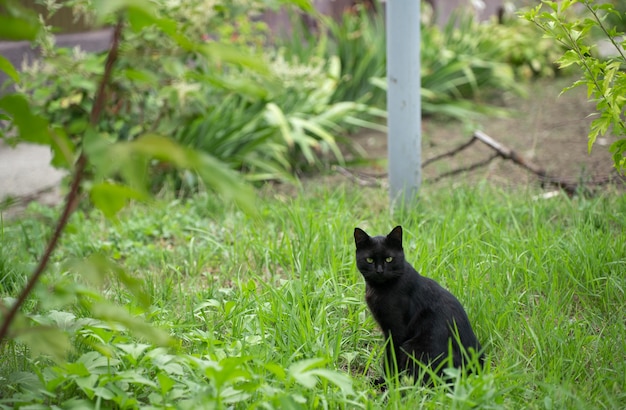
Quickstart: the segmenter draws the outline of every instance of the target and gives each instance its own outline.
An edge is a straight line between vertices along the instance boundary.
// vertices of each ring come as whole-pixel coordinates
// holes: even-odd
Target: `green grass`
[[[611,193],[594,199],[566,198],[532,201],[532,192],[508,193],[483,185],[470,188],[424,189],[417,207],[392,214],[388,211],[386,191],[316,183],[297,194],[263,192],[258,200],[258,216],[250,216],[205,194],[187,201],[169,200],[129,207],[114,224],[95,213],[75,214],[47,275],[26,309],[41,323],[58,324],[68,336],[72,350],[60,361],[30,356],[21,341],[0,346],[0,404],[8,409],[25,403],[90,408],[131,408],[147,406],[178,408],[420,408],[622,408],[626,406],[626,196]],[[396,224],[404,225],[406,256],[420,272],[439,281],[462,301],[489,358],[486,372],[456,379],[452,384],[425,388],[402,382],[381,394],[369,382],[380,375],[381,336],[364,303],[364,283],[354,264],[353,228],[358,225],[372,234],[385,234]],[[14,296],[41,250],[56,212],[35,206],[26,218],[4,224],[0,237],[0,297]],[[97,251],[118,261],[130,276],[139,278],[139,288],[151,297],[145,307],[131,295],[139,290],[110,277],[77,286],[74,279],[86,276],[87,268],[67,268],[66,260],[85,257]],[[96,308],[106,306],[111,300],[174,336],[168,348],[154,345],[155,337],[139,322],[108,320]]]

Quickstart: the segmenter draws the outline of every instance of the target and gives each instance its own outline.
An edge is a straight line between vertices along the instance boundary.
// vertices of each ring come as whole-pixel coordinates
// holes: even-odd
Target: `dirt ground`
[[[448,122],[424,117],[422,127],[422,162],[450,150],[469,140],[474,129],[479,129],[496,140],[547,171],[549,175],[576,183],[583,181],[589,186],[589,181],[612,177],[612,186],[625,187],[624,179],[619,177],[612,166],[613,162],[608,148],[615,138],[610,136],[598,138],[590,155],[587,149],[587,136],[595,105],[587,101],[586,89],[580,86],[561,95],[561,90],[573,82],[574,78],[542,79],[528,84],[526,97],[503,95],[497,104],[511,110],[510,118],[484,118],[474,126],[467,127],[457,122]],[[508,160],[497,158],[487,164],[470,171],[440,179],[438,183],[461,181],[471,182],[485,179],[497,185],[514,186],[540,183],[537,176]],[[440,174],[459,168],[464,168],[487,159],[496,152],[478,141],[457,155],[434,162],[423,169],[423,180],[425,184],[433,183]],[[362,132],[352,138],[367,154],[367,158],[371,159],[367,167],[359,169],[365,173],[384,174],[388,142],[385,134],[370,132]]]

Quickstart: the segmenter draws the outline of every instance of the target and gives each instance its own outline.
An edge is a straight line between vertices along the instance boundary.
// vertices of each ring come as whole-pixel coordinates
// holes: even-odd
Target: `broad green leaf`
[[[160,371],[157,375],[157,379],[161,388],[161,393],[166,396],[175,384],[175,381],[165,373],[161,372]]]
[[[172,340],[170,336],[164,331],[150,325],[140,318],[131,315],[127,310],[120,306],[106,302],[94,302],[90,307],[91,312],[95,318],[109,322],[123,325],[128,331],[149,341],[157,345],[163,346],[171,344]]]
[[[51,144],[51,138],[47,120],[43,117],[35,114],[32,112],[27,100],[22,95],[14,94],[10,94],[0,98],[0,110],[4,110],[11,118],[14,124],[18,127],[19,133],[19,138],[24,141],[47,145]]]
[[[83,362],[76,362],[74,363],[67,363],[63,364],[63,368],[68,376],[70,375],[83,377],[88,376],[91,374]]]
[[[86,154],[89,161],[93,166],[96,180],[108,177],[118,172],[122,163],[129,160],[129,153],[122,150],[114,150],[115,144],[104,135],[100,133],[90,126],[88,126],[84,133],[82,144],[83,149]]]
[[[98,352],[92,351],[84,354],[79,357],[76,361],[76,363],[83,363],[88,370],[90,374],[106,374],[111,371],[111,368],[116,366],[119,362],[119,360],[111,357],[104,356]]]
[[[105,182],[104,182],[93,185],[89,193],[91,200],[98,209],[102,211],[107,218],[113,218],[131,199],[140,200],[148,200],[147,195],[143,192],[135,190],[127,186]]]
[[[204,55],[210,62],[222,62],[250,68],[261,74],[269,74],[270,70],[263,56],[252,54],[232,45],[215,42],[205,43],[195,45],[194,50]]]
[[[32,357],[37,357],[41,355],[47,355],[59,361],[65,358],[66,354],[70,351],[71,347],[70,341],[68,335],[60,329],[49,326],[35,326],[17,335],[17,339],[25,344],[30,348]]]
[[[148,16],[154,16],[155,12],[155,7],[153,3],[148,0],[93,0],[93,4],[99,23],[103,23],[106,19],[122,10],[132,9],[131,15],[136,17],[140,14],[142,14],[144,18]]]
[[[352,379],[348,375],[340,373],[339,372],[327,369],[313,369],[308,372],[311,374],[324,379],[340,388],[340,389],[344,395],[353,395],[354,393]]]
[[[240,206],[248,212],[254,213],[254,192],[251,187],[242,182],[238,175],[225,164],[210,155],[187,148],[180,145],[168,138],[153,134],[145,134],[134,141],[115,144],[122,148],[130,147],[130,151],[134,154],[140,155],[170,163],[179,168],[188,169],[197,172],[206,184],[220,194],[232,199]]]
[[[44,389],[42,382],[38,376],[33,373],[20,371],[12,373],[8,376],[6,380],[13,385],[19,386],[27,391],[40,391]]]
[[[298,383],[305,387],[310,389],[314,388],[318,381],[317,377],[310,370],[323,366],[326,362],[326,360],[322,358],[313,358],[311,359],[306,359],[292,364],[288,369],[289,375]]]
[[[122,343],[114,345],[118,348],[124,352],[128,355],[126,358],[131,357],[135,364],[141,356],[152,346],[148,344],[135,343],[129,344],[120,344]]]
[[[131,292],[145,309],[150,305],[151,301],[149,294],[145,292],[142,285],[142,281],[130,275],[118,264],[113,261],[109,258],[100,254],[96,253],[83,260],[75,261],[70,264],[70,269],[86,278],[97,286],[101,285],[111,276],[118,280]]]
[[[19,73],[17,71],[8,59],[1,55],[0,56],[0,70],[4,71],[15,83],[19,83],[20,79]]]
[[[37,14],[19,4],[19,1],[9,0],[2,0],[0,3],[0,40],[18,41],[23,40],[34,41],[40,29],[40,23]]]
[[[51,147],[53,155],[51,163],[54,167],[59,168],[69,169],[73,166],[75,151],[75,146],[66,133],[65,130],[59,127],[55,127],[50,133],[51,143]]]
[[[65,331],[74,331],[76,327],[76,316],[69,312],[60,311],[56,310],[53,310],[48,313],[33,318],[34,321],[41,325],[50,325],[58,328]]]
[[[268,363],[264,365],[265,369],[266,369],[272,373],[279,381],[283,381],[286,379],[287,373],[284,368],[280,365],[276,363]]]
[[[94,389],[98,381],[98,375],[88,373],[87,376],[76,378],[74,380],[76,384],[87,396],[90,400],[94,398]]]
[[[129,80],[152,85],[158,84],[159,78],[156,73],[149,70],[128,68],[122,72]]]
[[[152,25],[158,22],[152,10],[147,8],[141,7],[129,7],[127,11],[127,18],[129,22],[132,29],[136,32],[138,32],[144,28]]]

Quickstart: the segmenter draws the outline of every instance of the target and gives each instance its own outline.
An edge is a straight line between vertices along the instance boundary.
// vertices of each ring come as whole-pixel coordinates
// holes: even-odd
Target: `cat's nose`
[[[377,266],[376,271],[378,274],[382,274],[383,272],[383,267],[384,266],[381,265]]]

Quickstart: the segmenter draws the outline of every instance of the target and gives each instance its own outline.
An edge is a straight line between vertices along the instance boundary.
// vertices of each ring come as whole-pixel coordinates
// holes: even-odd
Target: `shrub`
[[[625,41],[619,39],[625,34],[605,23],[605,15],[619,15],[611,3],[588,0],[569,0],[560,2],[546,1],[525,14],[525,18],[535,23],[543,33],[561,43],[566,50],[558,62],[561,67],[579,66],[583,77],[565,90],[578,86],[586,86],[589,95],[596,104],[596,109],[599,115],[592,121],[588,139],[588,146],[590,151],[598,135],[603,135],[610,131],[617,139],[609,148],[613,155],[613,162],[619,172],[626,173],[626,124],[623,115],[626,105],[624,94],[626,87],[626,74],[623,70],[626,59],[624,52]],[[614,49],[613,55],[607,58],[596,55],[597,41],[590,41],[590,35],[593,29],[602,34],[602,38]],[[581,15],[572,14],[572,8],[577,5],[582,5]]]
[[[199,0],[178,3],[161,3],[159,11],[177,22],[176,35],[199,40],[219,50],[221,44],[235,44],[255,56],[236,66],[223,64],[229,60],[213,60],[195,50],[182,47],[161,31],[152,26],[143,27],[140,31],[126,34],[120,51],[119,70],[112,80],[112,103],[108,108],[108,116],[99,123],[99,129],[113,140],[131,140],[146,132],[168,135],[185,144],[213,155],[248,175],[250,179],[290,179],[293,172],[303,168],[322,165],[327,158],[342,159],[338,144],[345,127],[367,113],[368,107],[362,104],[331,100],[337,81],[337,62],[330,59],[316,59],[300,64],[284,60],[281,54],[266,47],[267,28],[262,22],[254,22],[249,18],[262,9],[263,2],[250,2],[250,8],[243,7],[243,3],[219,3],[201,13],[197,10],[206,4]],[[45,60],[30,67],[25,74],[21,91],[32,96],[31,102],[55,124],[66,128],[74,140],[78,140],[87,123],[94,92],[94,80],[102,71],[102,55],[53,48],[48,38],[40,42],[45,48]],[[163,168],[154,168],[152,172],[162,176]]]

